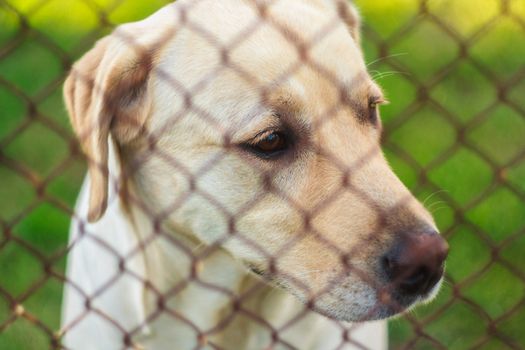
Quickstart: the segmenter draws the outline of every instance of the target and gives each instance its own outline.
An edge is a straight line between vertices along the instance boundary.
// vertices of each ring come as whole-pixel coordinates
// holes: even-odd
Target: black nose
[[[423,295],[429,292],[433,288],[443,275],[444,263],[447,256],[449,247],[446,241],[437,233],[424,233],[420,234],[412,234],[402,238],[398,244],[382,258],[382,266],[391,283],[402,293],[406,295]]]

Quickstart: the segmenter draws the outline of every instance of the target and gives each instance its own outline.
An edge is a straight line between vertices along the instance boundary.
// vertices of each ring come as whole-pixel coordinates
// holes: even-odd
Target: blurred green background
[[[492,349],[525,348],[525,0],[397,0],[371,1],[359,0],[358,4],[365,22],[363,42],[370,71],[384,88],[391,104],[381,110],[386,130],[384,140],[387,156],[398,174],[435,215],[438,225],[451,244],[446,284],[436,301],[390,323],[391,348]],[[159,0],[140,1],[82,0],[0,0],[0,225],[0,349],[44,349],[53,347],[50,339],[59,328],[60,308],[67,236],[70,215],[85,169],[82,159],[71,147],[74,143],[61,98],[61,83],[70,64],[116,24],[143,18],[168,2]],[[24,317],[16,317],[12,307],[21,303],[25,309]]]

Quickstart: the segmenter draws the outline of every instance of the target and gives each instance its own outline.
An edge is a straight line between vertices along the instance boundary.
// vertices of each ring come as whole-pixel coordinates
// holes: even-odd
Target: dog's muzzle
[[[431,294],[434,288],[443,276],[445,260],[448,254],[449,247],[446,241],[436,232],[424,233],[406,235],[402,237],[396,245],[381,258],[381,267],[388,283],[388,288],[391,294],[401,307],[407,306],[418,299],[423,299]]]

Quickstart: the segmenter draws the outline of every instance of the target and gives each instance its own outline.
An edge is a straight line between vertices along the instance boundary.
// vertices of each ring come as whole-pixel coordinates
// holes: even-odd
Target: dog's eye
[[[263,133],[250,143],[250,147],[256,154],[265,158],[270,158],[279,155],[289,147],[289,144],[286,136],[283,132],[270,131]]]
[[[369,112],[368,110],[369,116],[369,120],[373,123],[375,124],[377,121],[378,103],[374,102],[370,102],[369,105]]]
[[[369,100],[368,109],[370,110],[368,111],[369,115],[369,119],[372,123],[376,124],[378,120],[378,109],[379,105],[387,103],[385,100],[377,98],[373,98]]]

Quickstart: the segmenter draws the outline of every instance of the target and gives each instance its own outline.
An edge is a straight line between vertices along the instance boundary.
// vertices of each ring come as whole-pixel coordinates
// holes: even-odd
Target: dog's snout
[[[433,288],[443,275],[444,266],[444,262],[447,256],[449,247],[446,241],[438,233],[423,233],[421,234],[416,234],[406,237],[385,255],[382,257],[382,267],[392,285],[404,295],[425,295]]]

